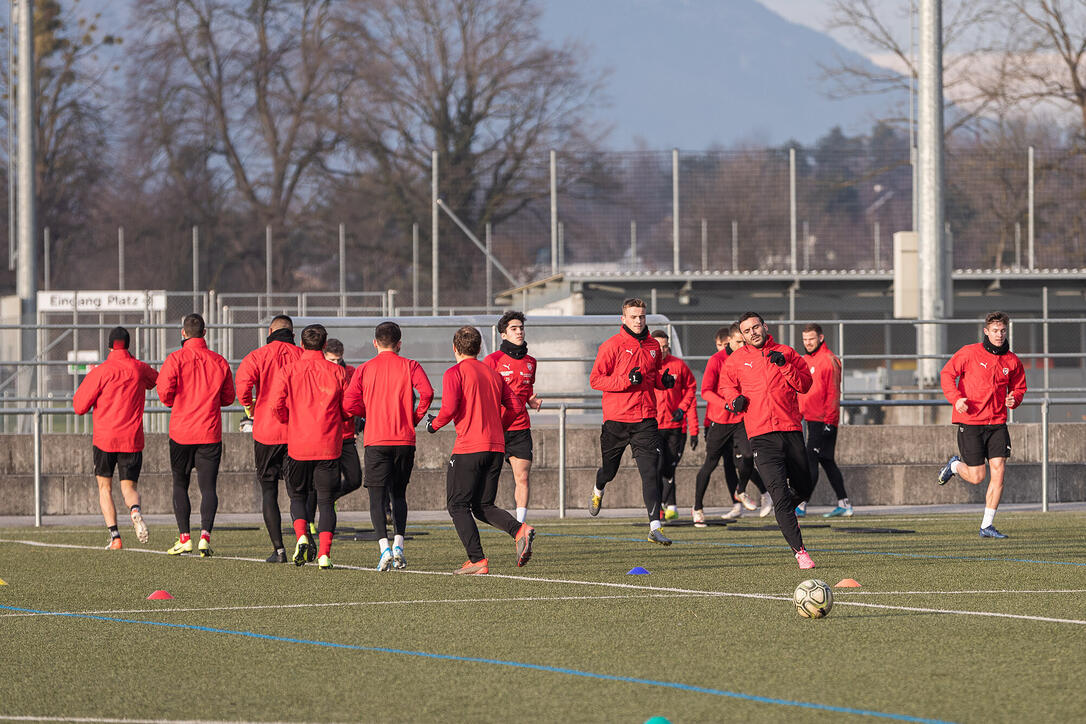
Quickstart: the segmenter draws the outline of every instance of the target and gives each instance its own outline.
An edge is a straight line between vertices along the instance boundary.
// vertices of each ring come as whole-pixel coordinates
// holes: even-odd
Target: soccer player
[[[744,422],[759,473],[772,496],[777,522],[801,569],[814,569],[814,564],[804,546],[794,506],[807,497],[811,480],[804,443],[797,394],[807,392],[812,385],[811,375],[798,354],[792,348],[775,342],[759,314],[747,311],[738,321],[745,344],[728,357],[721,373],[718,392],[733,412],[744,413]]]
[[[287,427],[287,449],[286,484],[291,503],[290,509],[297,543],[291,560],[299,567],[312,560],[307,501],[311,490],[316,490],[319,513],[319,541],[318,566],[320,570],[331,570],[330,551],[336,524],[334,501],[340,485],[340,459],[343,441],[343,423],[348,417],[343,408],[343,391],[347,382],[344,368],[325,359],[322,351],[327,339],[326,329],[320,323],[304,327],[301,336],[303,353],[298,360],[280,370],[273,381],[271,395],[272,410]]]
[[[387,321],[376,326],[373,343],[378,355],[356,368],[344,395],[344,409],[349,414],[366,418],[367,422],[364,438],[365,485],[368,491],[371,522],[379,538],[379,559],[377,570],[401,569],[407,567],[404,546],[408,508],[405,492],[412,472],[416,447],[415,428],[427,413],[434,396],[432,385],[418,362],[401,356],[401,329],[395,322]],[[391,497],[394,531],[394,542],[389,546],[384,501]],[[419,396],[417,407],[413,401],[416,390]]]
[[[201,557],[213,556],[210,538],[218,505],[217,490],[217,477],[222,454],[222,431],[221,408],[230,405],[236,396],[230,366],[223,357],[209,349],[204,338],[206,330],[204,319],[198,314],[189,314],[183,319],[181,348],[166,357],[157,380],[157,392],[162,403],[172,409],[169,424],[169,442],[173,487],[173,507],[179,531],[178,541],[167,551],[171,556],[193,551],[190,533],[191,502],[188,494],[191,472],[195,467],[201,495],[201,532],[198,548]]]
[[[806,448],[811,476],[811,494],[817,484],[820,464],[824,469],[837,498],[837,506],[823,517],[853,516],[853,508],[844,485],[843,476],[835,461],[835,448],[840,412],[842,366],[838,357],[826,346],[823,331],[818,323],[810,323],[805,326],[802,333],[802,340],[806,354],[801,357],[809,369],[813,380],[811,388],[807,393],[799,395],[800,410],[806,424],[807,434]],[[796,509],[797,516],[804,517],[809,496]]]
[[[990,475],[980,533],[980,537],[1001,539],[1008,537],[994,527],[994,519],[1002,495],[1006,460],[1010,455],[1011,445],[1007,424],[1007,410],[1017,408],[1021,403],[1027,390],[1024,370],[1018,357],[1010,351],[1008,337],[1009,315],[996,311],[985,316],[982,342],[965,346],[955,353],[941,371],[941,385],[946,399],[953,405],[952,422],[958,426],[957,441],[960,455],[952,456],[939,473],[938,483],[943,486],[955,473],[974,486],[983,482],[988,468]]]
[[[595,517],[600,511],[605,485],[615,477],[624,450],[630,446],[641,477],[643,497],[650,524],[649,541],[668,546],[672,541],[661,532],[659,469],[661,462],[661,443],[657,424],[655,388],[670,389],[675,386],[675,378],[665,368],[661,374],[661,349],[655,338],[650,336],[646,320],[646,305],[641,299],[631,298],[623,301],[620,331],[600,345],[590,376],[590,387],[603,392],[603,422],[600,440],[602,463],[596,474],[596,481],[590,502],[590,514]]]
[[[256,349],[244,357],[238,368],[235,380],[237,397],[245,409],[247,417],[252,419],[253,445],[257,479],[261,489],[263,519],[273,547],[273,552],[266,560],[271,563],[286,563],[287,559],[281,530],[282,520],[278,499],[278,480],[283,477],[287,437],[286,427],[271,410],[270,395],[272,381],[279,370],[297,360],[303,352],[295,343],[292,319],[285,315],[278,315],[271,320],[265,345]]]
[[[529,496],[529,475],[533,458],[533,446],[530,421],[527,408],[539,410],[542,402],[534,393],[535,376],[537,367],[535,358],[527,354],[527,345],[525,341],[525,316],[519,311],[508,311],[500,318],[497,327],[502,339],[501,348],[484,358],[484,362],[497,371],[525,405],[525,411],[507,423],[505,435],[505,455],[514,475],[514,496],[517,520],[523,523],[526,519]]]
[[[340,457],[340,484],[335,496],[336,500],[362,487],[362,470],[356,446],[356,426],[353,414],[350,419],[344,421],[342,430],[343,436],[342,450]],[[343,358],[344,348],[342,341],[336,338],[329,338],[325,343],[323,354],[325,359],[342,367],[346,373],[345,382],[349,384],[356,368],[346,363]],[[315,509],[310,506],[309,514],[311,521]]]
[[[697,448],[699,431],[696,398],[696,382],[693,374],[685,362],[672,354],[667,333],[661,330],[652,332],[661,349],[661,365],[667,368],[676,379],[675,385],[670,389],[663,390],[659,389],[654,390],[657,410],[656,417],[661,443],[661,461],[660,472],[661,504],[666,507],[663,512],[665,521],[678,518],[676,503],[675,473],[685,451],[686,439],[685,426],[689,434],[691,450]]]
[[[81,382],[72,400],[76,415],[84,415],[93,408],[92,449],[101,510],[110,535],[109,550],[120,550],[123,546],[117,523],[117,515],[112,496],[112,481],[114,470],[118,472],[123,498],[129,510],[138,541],[145,544],[150,534],[141,514],[140,497],[137,486],[142,464],[144,441],[143,416],[145,404],[145,391],[154,388],[157,377],[155,370],[129,353],[130,335],[124,327],[115,327],[110,333],[108,340],[110,350],[104,362],[93,368]]]
[[[475,327],[465,325],[454,334],[453,345],[456,364],[444,373],[441,406],[438,416],[427,415],[427,431],[433,433],[450,422],[455,424],[456,438],[447,470],[447,507],[469,559],[454,573],[476,575],[489,573],[488,560],[484,554],[474,517],[508,533],[515,541],[517,566],[524,566],[531,557],[535,529],[494,505],[504,456],[503,407],[506,419],[512,419],[523,411],[524,403],[495,370],[477,359],[481,346],[481,335]]]
[[[740,518],[744,509],[755,510],[758,505],[744,492],[747,482],[753,482],[761,494],[762,518],[772,510],[770,498],[754,465],[752,453],[741,414],[733,413],[717,392],[721,370],[727,358],[743,345],[743,338],[737,322],[727,327],[721,327],[716,334],[715,341],[718,351],[708,360],[702,380],[701,396],[707,401],[706,422],[706,457],[696,477],[695,499],[692,515],[695,527],[706,527],[703,508],[704,496],[718,461],[723,460],[726,482],[733,507],[722,515],[724,519]]]

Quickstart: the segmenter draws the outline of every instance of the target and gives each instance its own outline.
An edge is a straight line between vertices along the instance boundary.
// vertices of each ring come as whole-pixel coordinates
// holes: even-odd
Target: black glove
[[[636,386],[641,384],[643,380],[642,372],[641,374],[640,370],[640,367],[634,367],[629,373],[628,378],[631,384]]]
[[[695,434],[690,435],[690,446],[691,450],[696,450],[698,443],[698,436]]]
[[[666,368],[661,377],[661,382],[664,389],[671,389],[675,386],[676,378],[672,375],[670,373]]]
[[[436,432],[432,424],[436,416],[432,414],[428,414],[426,418],[426,428],[427,432],[432,434]]]
[[[354,427],[356,434],[362,433],[365,428],[366,419],[363,417],[356,417]]]
[[[767,354],[767,358],[770,362],[779,367],[784,366],[786,362],[786,358],[784,354],[777,350],[772,350]]]
[[[730,408],[734,413],[739,414],[743,413],[747,408],[749,404],[749,399],[742,395],[740,395],[730,403]]]
[[[703,429],[703,435],[707,443],[708,439],[708,435],[709,431],[712,426],[713,422],[710,422],[708,426],[707,424]]]
[[[684,419],[684,411],[681,409],[677,409],[672,413],[671,420],[674,422],[678,422]]]

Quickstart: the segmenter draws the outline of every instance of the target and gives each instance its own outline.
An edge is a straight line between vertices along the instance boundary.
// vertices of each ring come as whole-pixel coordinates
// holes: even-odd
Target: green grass
[[[635,521],[539,521],[534,559],[524,569],[514,567],[512,540],[498,532],[483,530],[492,576],[471,578],[421,574],[452,571],[465,557],[449,524],[411,524],[407,572],[375,573],[376,543],[337,540],[332,553],[337,570],[264,564],[268,540],[261,529],[224,527],[215,534],[215,560],[148,554],[126,530],[126,551],[105,552],[102,528],[0,529],[0,539],[89,546],[70,548],[0,544],[0,657],[0,716],[277,721],[642,721],[659,714],[673,721],[833,721],[887,715],[961,721],[1082,720],[1086,715],[1082,684],[1086,654],[1086,513],[1006,513],[997,522],[1009,540],[980,540],[977,515],[858,517],[824,527],[821,519],[808,519],[804,537],[818,568],[811,573],[833,585],[845,577],[860,581],[859,593],[836,590],[836,604],[828,619],[799,618],[787,598],[803,578],[777,530],[760,530],[768,521],[748,518],[727,527],[668,529],[676,543],[667,549],[643,541],[647,526]],[[55,612],[105,611],[87,616],[19,616],[10,607]],[[160,525],[151,529],[155,552],[169,547],[174,531]],[[500,665],[497,661],[573,670],[583,674]],[[174,601],[145,601],[156,588],[170,591]],[[894,528],[903,534],[847,532],[859,528]],[[480,662],[417,656],[402,651],[487,660]],[[1070,620],[1065,622],[999,617],[996,613]],[[647,576],[625,575],[637,564],[652,572]],[[867,711],[850,716],[827,706]]]

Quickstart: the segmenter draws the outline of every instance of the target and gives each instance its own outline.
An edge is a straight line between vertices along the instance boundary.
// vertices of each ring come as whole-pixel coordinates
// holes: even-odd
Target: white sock
[[[989,508],[985,507],[983,517],[982,519],[981,528],[985,528],[990,526],[993,524],[996,513],[996,509]]]
[[[772,496],[767,492],[762,495],[762,502],[763,506],[768,506],[772,505]]]
[[[800,510],[806,512],[806,507],[807,503],[805,502],[801,502],[796,508]]]
[[[650,531],[657,530],[663,526],[659,520],[651,520],[650,523]]]
[[[675,505],[668,505],[667,508],[669,511],[673,511],[677,512],[677,506]]]
[[[593,493],[594,495],[602,497],[604,491],[598,487],[594,487]]]
[[[404,545],[404,537],[401,535],[394,535],[394,546],[402,549]]]
[[[838,499],[838,506],[844,508],[852,508],[851,504],[848,498]]]
[[[525,522],[527,513],[527,507],[516,507],[516,518],[518,522],[523,523]]]
[[[963,463],[959,460],[954,460],[956,461],[951,462],[950,467],[952,473],[957,474],[958,468]]]
[[[379,540],[380,553],[384,553],[385,549],[389,548],[389,542],[387,537]]]

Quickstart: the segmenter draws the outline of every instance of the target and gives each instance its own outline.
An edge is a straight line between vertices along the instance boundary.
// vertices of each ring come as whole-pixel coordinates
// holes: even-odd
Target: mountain
[[[754,0],[541,0],[543,33],[552,43],[572,38],[588,46],[593,64],[612,70],[606,88],[612,104],[598,112],[599,121],[614,126],[610,144],[617,149],[633,149],[640,143],[652,149],[704,149],[713,145],[745,142],[776,145],[792,139],[808,144],[838,125],[850,134],[869,130],[875,118],[892,110],[898,100],[887,96],[828,99],[819,63],[832,64],[837,57],[871,65],[864,57],[846,48],[827,35],[784,19]]]

